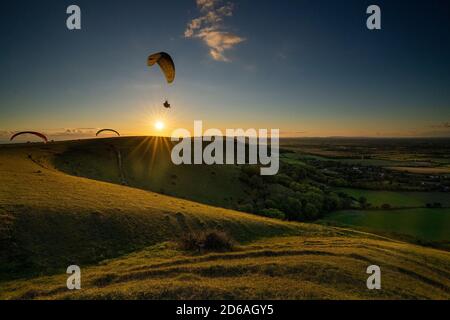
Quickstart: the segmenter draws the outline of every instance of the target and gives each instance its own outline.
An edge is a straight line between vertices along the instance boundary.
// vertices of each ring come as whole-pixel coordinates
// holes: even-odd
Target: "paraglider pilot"
[[[163,105],[165,108],[171,108],[171,106],[167,100],[166,100]]]

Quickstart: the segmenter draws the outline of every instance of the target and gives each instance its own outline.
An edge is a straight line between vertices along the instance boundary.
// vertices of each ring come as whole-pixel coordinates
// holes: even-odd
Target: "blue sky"
[[[160,118],[167,123],[166,134],[179,127],[191,128],[193,120],[203,120],[206,127],[229,128],[280,128],[285,135],[310,136],[450,136],[450,34],[450,5],[442,1],[308,1],[304,0],[258,1],[181,0],[175,1],[30,1],[17,0],[3,5],[0,26],[1,47],[0,56],[0,135],[17,130],[40,130],[55,134],[90,134],[94,128],[113,127],[127,134],[153,134],[153,122]],[[164,50],[173,56],[178,70],[174,85],[168,86],[157,68],[150,69],[146,65],[147,55]],[[370,31],[366,28],[366,7],[375,2],[382,9],[382,30]],[[66,27],[66,7],[71,4],[79,4],[82,14],[82,31],[69,31]],[[167,112],[161,105],[167,97],[174,107]],[[201,22],[199,27],[192,28],[194,20]]]

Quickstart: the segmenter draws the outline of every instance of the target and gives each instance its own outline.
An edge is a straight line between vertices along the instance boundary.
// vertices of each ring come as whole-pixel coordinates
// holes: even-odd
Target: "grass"
[[[61,270],[61,275],[47,276],[25,281],[6,282],[2,284],[1,299],[418,299],[448,299],[450,287],[448,268],[449,253],[427,248],[386,240],[337,236],[321,237],[286,237],[261,240],[240,247],[234,252],[195,255],[180,251],[174,243],[168,242],[149,247],[135,253],[116,259],[105,261],[100,265],[82,268],[82,289],[78,291],[68,291],[65,286],[66,276]],[[380,265],[382,272],[382,290],[369,291],[366,287],[366,267],[371,264]]]
[[[347,229],[310,224],[292,223],[260,217],[147,191],[143,188],[158,188],[166,177],[174,179],[162,169],[171,166],[163,162],[164,157],[148,151],[154,148],[154,140],[141,138],[122,138],[40,144],[0,146],[0,299],[248,299],[309,299],[313,298],[336,299],[446,299],[450,297],[449,281],[450,253]],[[176,243],[182,234],[213,229],[226,232],[237,242],[233,252],[211,253],[192,253],[180,250]],[[169,191],[185,193],[184,198],[199,197],[208,200],[208,192],[226,192],[233,177],[221,187],[220,180],[209,179],[211,168],[194,169],[198,180],[193,179],[186,166],[176,173],[179,189],[174,188]],[[126,178],[131,182],[150,170],[140,183],[145,184],[147,179],[155,179],[139,189],[121,185],[110,144],[122,151],[126,167]],[[365,288],[366,269],[369,264],[379,264],[383,271],[383,291],[370,291]],[[67,292],[65,270],[70,263],[82,267],[82,291]],[[156,156],[155,167],[145,162]],[[229,172],[216,172],[217,176],[228,176]],[[220,199],[226,193],[215,195]]]
[[[55,157],[55,165],[58,169],[71,175],[75,175],[97,180],[121,184],[114,148],[121,151],[123,159],[123,170],[126,182],[130,186],[207,204],[230,208],[235,204],[237,200],[244,197],[244,186],[239,180],[239,170],[236,166],[174,165],[170,158],[170,151],[172,143],[168,138],[147,138],[104,139],[84,141],[69,145],[66,150]]]
[[[439,202],[445,207],[450,207],[450,194],[442,192],[406,192],[384,191],[375,191],[358,189],[344,188],[340,188],[339,190],[357,199],[364,196],[370,204],[375,207],[380,207],[384,204],[388,204],[393,208],[403,208],[426,207],[426,203],[434,203]]]
[[[391,233],[410,236],[417,239],[428,242],[443,242],[450,243],[450,218],[450,209],[433,209],[417,208],[415,209],[391,210],[354,210],[342,211],[330,214],[323,220],[335,222],[349,226],[363,227],[374,232]]]
[[[213,229],[225,230],[238,241],[249,241],[265,236],[297,233],[306,228],[295,225],[220,208],[200,204],[138,189],[69,175],[57,170],[53,165],[53,159],[66,150],[68,143],[58,143],[53,145],[9,146],[0,148],[0,218],[1,228],[7,230],[0,245],[0,279],[39,274],[43,272],[51,272],[68,263],[93,263],[130,252],[142,247],[177,238],[184,232],[208,228]]]

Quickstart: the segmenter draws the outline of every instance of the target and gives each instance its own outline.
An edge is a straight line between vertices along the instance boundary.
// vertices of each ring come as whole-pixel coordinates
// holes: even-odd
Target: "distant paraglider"
[[[117,158],[117,163],[119,172],[123,186],[127,184],[125,178],[124,172],[123,171],[122,156],[120,150],[113,144],[108,144],[110,143],[106,144],[109,145],[115,153]],[[106,132],[110,132],[114,133],[118,136],[120,137],[120,133],[117,131],[113,129],[102,129],[98,131],[97,130],[96,136],[99,136],[101,133]]]
[[[117,130],[109,129],[102,129],[100,130],[96,133],[96,137],[97,136],[100,134],[104,132],[111,132],[117,134],[117,136],[121,137],[120,136],[119,132],[115,131]]]
[[[25,131],[14,134],[10,139],[10,141],[12,141],[17,137],[22,135],[29,134],[34,135],[44,140],[45,143],[49,142],[48,141],[47,137],[43,134],[38,132],[30,131]]]

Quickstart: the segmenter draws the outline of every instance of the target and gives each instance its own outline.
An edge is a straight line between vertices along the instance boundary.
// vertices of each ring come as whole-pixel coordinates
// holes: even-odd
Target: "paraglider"
[[[166,79],[168,84],[169,84],[173,83],[176,74],[175,67],[172,57],[167,53],[163,52],[159,52],[151,55],[148,57],[147,64],[150,68],[151,67],[157,63],[158,64]],[[171,108],[171,106],[169,103],[167,99],[166,100],[163,105],[166,109]]]
[[[117,130],[109,129],[102,129],[100,130],[96,133],[96,137],[97,136],[103,132],[109,131],[110,132],[117,134],[117,136],[121,137],[120,136],[119,132],[115,131]]]
[[[48,141],[47,137],[45,135],[38,132],[30,131],[24,131],[14,134],[10,139],[10,141],[12,141],[17,137],[21,135],[29,134],[34,135],[43,139],[46,144]]]
[[[114,151],[116,155],[117,159],[118,168],[121,179],[123,185],[127,185],[123,171],[122,158],[121,152],[120,151],[115,145],[107,143],[109,144],[106,145],[109,145]],[[120,137],[120,133],[117,131],[113,129],[102,129],[98,131],[97,130],[96,136],[104,132],[110,132],[114,133],[118,136]]]
[[[151,55],[148,57],[147,64],[150,67],[157,63],[160,67],[166,79],[169,84],[173,83],[173,82],[175,78],[175,66],[173,60],[170,55],[164,52],[160,52]]]

